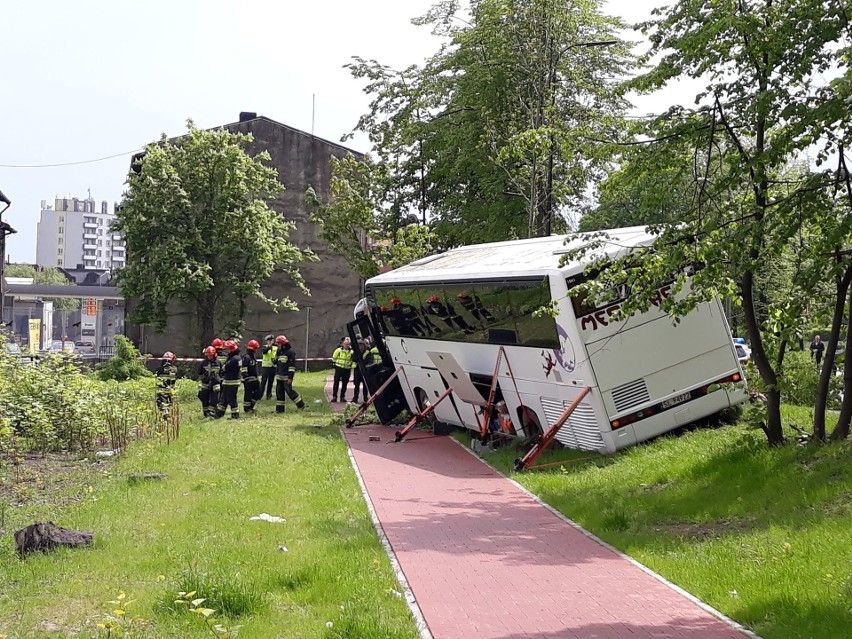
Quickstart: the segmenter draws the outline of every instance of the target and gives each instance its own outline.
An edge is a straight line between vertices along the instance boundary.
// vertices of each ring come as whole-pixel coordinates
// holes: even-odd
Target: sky
[[[369,96],[343,66],[354,56],[375,59],[396,69],[420,62],[438,50],[439,40],[425,27],[412,26],[411,19],[426,12],[434,0],[152,0],[140,2],[113,0],[30,0],[4,3],[0,40],[0,188],[13,204],[1,217],[19,232],[8,239],[6,252],[14,263],[35,261],[36,227],[43,199],[52,204],[54,197],[94,197],[99,211],[101,201],[120,202],[131,154],[166,133],[169,137],[184,133],[187,118],[203,129],[237,121],[240,111],[251,111],[335,142],[353,129],[359,116],[368,111]],[[633,22],[648,18],[652,9],[666,0],[610,0],[603,3],[604,11]],[[370,149],[365,137],[357,136],[345,145],[362,152]]]

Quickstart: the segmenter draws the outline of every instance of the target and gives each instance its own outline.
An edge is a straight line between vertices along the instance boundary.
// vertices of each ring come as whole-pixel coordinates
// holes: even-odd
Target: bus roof
[[[404,266],[371,278],[367,283],[371,285],[390,285],[403,282],[410,283],[511,277],[540,276],[558,269],[568,276],[582,271],[590,260],[572,261],[560,266],[560,259],[565,252],[577,246],[592,233],[584,233],[568,244],[564,242],[569,235],[554,235],[546,237],[463,246],[442,253],[419,259]],[[603,248],[595,252],[595,256],[604,254],[614,257],[635,247],[653,244],[654,236],[648,233],[644,225],[604,231],[611,238]]]

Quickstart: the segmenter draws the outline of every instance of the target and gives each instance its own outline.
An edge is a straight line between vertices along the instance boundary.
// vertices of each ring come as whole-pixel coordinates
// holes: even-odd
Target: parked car
[[[20,345],[16,343],[12,342],[8,342],[4,344],[4,349],[6,353],[17,356],[21,354],[22,352]]]
[[[742,338],[733,338],[733,343],[739,362],[744,368],[750,360],[751,351],[749,347],[745,344],[745,340]]]
[[[75,344],[77,352],[83,356],[94,355],[96,354],[95,347],[94,343],[90,341],[77,341]]]
[[[73,341],[61,341],[57,340],[52,342],[52,343],[48,349],[45,349],[49,352],[58,354],[60,353],[73,354],[77,353],[76,347]]]

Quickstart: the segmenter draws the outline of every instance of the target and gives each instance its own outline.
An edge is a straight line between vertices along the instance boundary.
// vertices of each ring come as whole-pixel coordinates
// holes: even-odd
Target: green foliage
[[[245,299],[254,296],[279,309],[296,309],[291,298],[271,299],[261,289],[273,272],[284,271],[299,291],[309,294],[298,268],[301,261],[317,259],[310,250],[298,248],[286,239],[296,227],[268,206],[268,201],[279,196],[283,189],[274,170],[263,163],[270,158],[265,152],[251,158],[243,149],[253,138],[223,129],[202,132],[189,122],[187,135],[172,141],[165,139],[147,146],[145,155],[128,175],[128,191],[113,228],[124,235],[127,248],[127,266],[117,274],[125,296],[136,301],[131,317],[137,323],[165,329],[169,306],[173,300],[191,304],[198,324],[197,343],[208,343],[216,331],[238,330],[245,314]]]
[[[33,361],[19,359],[0,349],[0,455],[23,451],[91,450],[95,447],[109,445],[111,449],[123,449],[131,438],[153,433],[159,425],[155,410],[153,381],[141,379],[123,384],[114,381],[100,382],[83,372],[75,359],[60,355],[47,355]]]
[[[457,1],[439,2],[414,23],[431,26],[435,34],[445,37],[448,43],[421,65],[396,71],[375,61],[356,58],[349,68],[355,78],[366,81],[365,92],[371,96],[370,112],[361,117],[355,130],[369,134],[374,153],[391,177],[383,200],[400,221],[410,213],[431,224],[443,246],[548,234],[555,227],[559,212],[581,201],[587,189],[609,158],[604,146],[592,141],[610,139],[621,126],[620,117],[626,105],[614,88],[613,77],[632,68],[627,45],[616,36],[621,21],[601,15],[598,3],[582,1],[532,0],[478,0],[463,8]]]
[[[32,278],[34,284],[43,285],[76,286],[75,282],[71,281],[64,275],[54,268],[46,268],[39,270],[28,264],[8,264],[4,270],[6,277],[15,277]],[[52,301],[56,310],[76,310],[80,305],[80,299],[59,298],[55,299],[45,297],[45,301]]]
[[[129,339],[122,335],[115,335],[115,354],[110,360],[98,366],[95,373],[96,377],[102,381],[113,380],[121,382],[151,376],[151,372],[147,370],[141,360],[141,354]]]
[[[801,329],[804,308],[849,268],[848,258],[826,259],[852,239],[847,187],[850,183],[842,155],[836,172],[814,173],[800,162],[812,151],[825,161],[825,148],[844,144],[840,131],[851,131],[848,107],[840,108],[839,85],[816,86],[813,79],[831,72],[849,78],[849,55],[836,56],[836,49],[849,52],[850,34],[842,5],[812,1],[785,3],[682,0],[671,7],[658,10],[644,28],[652,44],[643,61],[654,64],[649,71],[627,82],[623,89],[651,93],[675,78],[691,78],[705,83],[695,98],[696,108],[673,106],[663,114],[638,123],[622,157],[626,162],[602,200],[639,202],[636,213],[641,223],[657,208],[662,222],[679,221],[660,228],[655,248],[596,265],[605,271],[590,288],[596,295],[617,286],[631,290],[631,299],[620,307],[625,314],[646,308],[655,288],[674,279],[673,293],[662,306],[677,318],[718,292],[742,308],[742,318],[769,403],[766,432],[773,445],[783,441],[780,409],[785,350]],[[683,274],[685,265],[704,266],[690,279]],[[652,194],[655,184],[664,189],[667,179],[672,193]],[[571,256],[575,258],[600,245],[593,242]],[[604,208],[596,225],[612,216]]]
[[[4,273],[6,277],[35,278],[37,272],[36,268],[28,264],[7,264],[4,269]]]

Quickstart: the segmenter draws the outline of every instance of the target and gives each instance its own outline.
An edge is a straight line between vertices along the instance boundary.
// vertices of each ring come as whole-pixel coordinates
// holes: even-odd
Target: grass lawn
[[[322,398],[325,372],[296,377],[309,410],[275,417],[271,403],[261,403],[261,417],[203,421],[196,402],[186,403],[180,440],[170,445],[140,441],[118,459],[94,462],[60,457],[0,466],[0,609],[0,637],[213,637],[204,617],[186,610],[193,599],[206,598],[198,607],[214,610],[208,622],[239,630],[239,637],[414,639],[417,633],[387,558],[374,532],[342,439]],[[549,451],[538,463],[566,460],[561,466],[511,475],[540,497],[599,536],[767,639],[847,637],[852,626],[852,444],[769,449],[762,434],[738,426],[668,437],[607,457],[569,451]],[[9,533],[33,521],[50,519],[63,526],[96,532],[95,547],[18,558]],[[487,458],[506,473],[518,452],[504,449]],[[785,420],[805,426],[810,423],[807,409],[785,407]],[[164,481],[130,482],[127,475],[144,472],[167,473]],[[285,524],[248,520],[262,512],[285,518]]]
[[[713,430],[700,430],[675,437],[667,437],[604,458],[574,451],[548,451],[537,463],[574,459],[579,460],[553,468],[511,474],[513,478],[575,522],[767,639],[852,637],[852,442],[823,446],[789,446],[769,450],[764,435],[736,426]],[[488,456],[489,462],[509,474],[518,451],[502,450]],[[784,419],[806,428],[810,423],[809,409],[785,407]]]
[[[187,611],[191,604],[175,604],[179,592],[197,592],[185,599],[207,598],[197,607],[215,610],[208,620],[227,629],[240,624],[240,638],[309,638],[362,637],[366,639],[415,638],[417,634],[389,561],[376,535],[338,428],[330,426],[329,405],[313,401],[322,397],[325,373],[298,375],[295,381],[309,408],[298,413],[291,403],[285,416],[273,415],[274,402],[261,402],[261,417],[203,421],[197,401],[184,405],[181,438],[170,446],[152,441],[138,442],[115,462],[94,464],[89,461],[66,463],[67,471],[25,481],[18,469],[0,468],[0,475],[21,485],[17,498],[0,503],[0,525],[6,532],[0,541],[0,637],[213,637],[202,615]],[[17,557],[10,533],[27,524],[47,518],[65,527],[95,531],[94,548]],[[128,481],[129,473],[166,473],[163,481]],[[285,524],[248,520],[261,512],[285,518]]]

